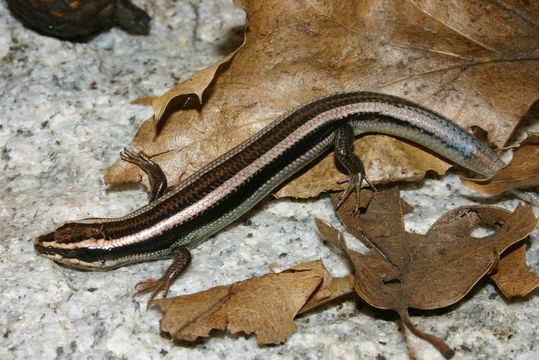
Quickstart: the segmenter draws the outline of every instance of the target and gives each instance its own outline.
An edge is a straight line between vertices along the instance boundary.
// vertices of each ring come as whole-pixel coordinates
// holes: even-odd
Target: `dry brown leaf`
[[[431,342],[447,357],[452,356],[452,351],[443,341],[431,335],[423,333],[413,326],[408,316],[408,308],[433,309],[447,306],[459,300],[476,284],[479,279],[497,266],[500,254],[511,245],[521,240],[534,230],[537,223],[531,208],[520,206],[512,213],[500,208],[475,206],[459,208],[446,214],[436,221],[424,236],[405,232],[403,216],[411,207],[400,199],[397,188],[388,191],[375,194],[364,214],[351,215],[356,200],[349,198],[337,213],[344,226],[370,249],[366,254],[360,254],[348,249],[342,236],[325,236],[327,240],[342,248],[351,259],[355,272],[355,290],[366,302],[378,308],[396,310],[413,333]],[[474,228],[486,224],[495,228],[495,233],[478,239],[470,235]],[[335,195],[333,200],[336,205],[339,196]]]
[[[526,140],[515,149],[512,161],[508,166],[498,172],[492,177],[488,179],[469,179],[465,178],[461,179],[464,185],[476,191],[487,194],[493,195],[497,195],[512,189],[525,189],[539,186],[539,133],[531,133]]]
[[[332,279],[320,260],[295,266],[277,274],[270,274],[225,286],[220,286],[198,293],[153,301],[164,314],[160,324],[162,332],[177,340],[194,341],[200,337],[208,337],[212,329],[227,330],[233,333],[243,332],[247,334],[255,333],[259,344],[278,344],[284,342],[288,336],[297,330],[293,320],[300,310],[303,311],[335,298],[328,290],[333,289],[335,294],[343,295],[348,282],[347,292],[353,291],[352,280],[343,278]],[[322,294],[314,294],[319,288]]]
[[[359,239],[372,248],[366,255],[357,254],[357,269],[369,273],[371,277],[356,278],[356,289],[370,304],[379,308],[396,308],[378,289],[373,288],[373,284],[385,285],[385,290],[394,293],[398,288],[400,296],[389,297],[400,304],[404,299],[407,306],[419,309],[433,309],[447,306],[461,299],[479,279],[497,265],[499,260],[498,255],[510,246],[528,236],[536,227],[537,221],[531,208],[519,205],[514,212],[495,207],[477,206],[464,207],[448,212],[437,220],[425,235],[408,233],[404,229],[403,214],[409,209],[403,208],[397,188],[388,191],[377,193],[371,201],[366,213],[356,216],[350,215],[349,207],[354,206],[354,199],[349,199],[338,212],[339,219],[351,233],[361,235]],[[473,228],[485,224],[496,229],[495,233],[481,238],[470,236]],[[384,262],[389,270],[379,271],[367,263],[372,262]],[[398,284],[391,282],[399,278]]]
[[[517,297],[522,297],[527,295],[539,286],[539,275],[531,270],[526,263],[526,243],[523,242],[511,247],[501,258],[495,273],[489,275],[495,282],[500,291],[508,298]]]
[[[487,131],[490,141],[501,147],[506,142],[522,115],[539,96],[539,29],[536,25],[538,6],[536,2],[483,2],[462,0],[445,3],[429,0],[396,1],[392,0],[321,0],[313,2],[290,0],[271,2],[260,0],[236,0],[249,15],[244,46],[213,76],[211,71],[201,74],[202,82],[188,80],[154,102],[157,123],[151,118],[142,125],[133,141],[134,146],[153,156],[154,160],[161,164],[172,185],[250,136],[273,119],[310,99],[338,91],[369,90],[402,96],[431,108],[453,119],[468,129],[477,126]],[[432,154],[388,137],[364,136],[357,141],[356,148],[367,168],[370,178],[377,182],[420,179],[429,168],[442,174],[448,165]],[[336,187],[335,180],[343,176],[335,170],[330,156],[280,192],[286,196],[308,197]],[[110,184],[140,180],[143,174],[138,168],[118,161],[107,173],[106,182]],[[202,104],[186,101],[190,94],[197,94]]]

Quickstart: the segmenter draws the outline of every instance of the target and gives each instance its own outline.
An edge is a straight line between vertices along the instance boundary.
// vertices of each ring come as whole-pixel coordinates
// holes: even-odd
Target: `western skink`
[[[370,92],[349,92],[330,95],[307,103],[275,120],[244,142],[205,166],[164,194],[166,180],[159,166],[142,153],[122,152],[122,158],[139,166],[148,173],[152,186],[151,203],[123,217],[108,219],[88,219],[65,223],[53,231],[38,237],[34,244],[37,253],[58,262],[76,268],[95,270],[107,270],[135,262],[172,257],[174,261],[159,280],[152,279],[139,283],[142,287],[139,292],[152,292],[150,299],[160,292],[166,297],[169,287],[189,264],[191,257],[190,250],[248,211],[279,185],[334,144],[336,157],[349,173],[348,187],[343,198],[353,191],[357,191],[365,178],[363,166],[353,151],[354,136],[363,133],[383,133],[415,142],[468,169],[485,176],[490,176],[505,165],[494,152],[463,129],[443,116],[419,105],[398,97]]]

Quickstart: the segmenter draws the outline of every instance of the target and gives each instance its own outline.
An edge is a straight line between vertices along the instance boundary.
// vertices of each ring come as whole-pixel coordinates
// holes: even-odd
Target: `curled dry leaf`
[[[321,305],[340,297],[353,292],[354,290],[354,279],[352,275],[348,275],[343,277],[332,277],[327,270],[324,274],[324,279],[320,287],[298,312],[300,314],[308,311]]]
[[[499,255],[510,246],[524,238],[535,229],[537,221],[531,208],[520,206],[512,213],[504,209],[480,206],[463,207],[447,213],[434,223],[425,236],[405,232],[403,215],[412,209],[399,196],[398,189],[394,188],[386,192],[376,193],[371,200],[365,214],[351,215],[350,208],[355,207],[355,200],[349,198],[337,213],[344,226],[370,249],[366,254],[360,254],[348,249],[342,236],[324,236],[327,240],[342,248],[349,256],[355,270],[355,290],[366,302],[378,308],[396,310],[406,325],[417,335],[433,344],[447,357],[452,356],[452,351],[442,340],[420,331],[414,327],[408,317],[408,308],[433,309],[448,306],[461,299],[481,277],[495,269],[499,261]],[[496,228],[493,234],[479,238],[471,236],[472,231],[481,224]],[[338,194],[333,197],[334,205],[338,203]]]
[[[464,1],[442,3],[429,0],[396,1],[392,0],[323,0],[312,2],[297,0],[268,1],[262,0],[235,0],[247,12],[245,43],[236,53],[200,73],[201,81],[193,81],[196,75],[154,101],[155,117],[144,122],[133,141],[133,145],[148,154],[162,166],[172,185],[247,138],[277,117],[311,99],[339,91],[370,90],[401,96],[436,110],[467,128],[478,127],[488,132],[488,139],[499,147],[504,145],[522,115],[539,96],[539,29],[536,25],[539,5],[535,2],[513,2],[509,3]],[[443,174],[449,165],[434,155],[409,144],[389,137],[371,135],[358,138],[355,146],[374,182],[421,179],[429,169]],[[336,188],[336,180],[343,176],[335,168],[333,157],[329,156],[277,193],[282,196],[308,197],[317,195],[322,191]],[[118,161],[106,174],[106,182],[110,184],[140,180],[143,174],[139,169]],[[195,93],[200,101],[186,100]]]
[[[145,105],[152,105],[154,101],[157,98],[154,96],[148,96],[144,97],[138,98],[132,101],[131,100],[131,104]]]
[[[153,301],[164,314],[161,323],[161,331],[177,340],[194,341],[200,337],[208,337],[212,329],[227,330],[233,333],[243,332],[247,334],[255,333],[259,344],[276,344],[284,342],[289,335],[297,330],[293,320],[297,314],[341,295],[353,291],[353,282],[351,278],[332,278],[320,260],[312,262],[299,265],[279,273],[274,273],[228,285],[220,286],[198,293]]]
[[[531,133],[514,151],[513,159],[509,165],[495,174],[494,176],[488,179],[469,179],[465,178],[461,179],[464,185],[476,191],[487,194],[493,195],[497,195],[509,190],[521,188],[523,189],[539,187],[539,133]]]
[[[173,105],[173,101],[177,104],[184,104],[179,106],[180,111],[186,103],[184,102],[192,95],[196,95],[199,103],[202,103],[204,92],[213,80],[215,75],[219,70],[221,66],[228,63],[233,58],[235,54],[242,46],[221,60],[198,72],[182,83],[178,86],[168,91],[163,95],[154,99],[153,104],[155,115],[152,120],[158,124],[167,109],[167,107]]]

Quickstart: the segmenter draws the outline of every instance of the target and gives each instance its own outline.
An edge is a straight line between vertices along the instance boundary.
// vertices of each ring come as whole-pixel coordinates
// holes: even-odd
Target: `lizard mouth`
[[[79,259],[80,255],[81,249],[73,248],[73,249],[57,247],[57,243],[53,239],[53,233],[48,233],[38,237],[34,243],[34,249],[39,255],[52,260],[58,264],[77,269],[84,270],[102,270],[105,264],[105,260],[100,260],[93,262],[87,262]]]

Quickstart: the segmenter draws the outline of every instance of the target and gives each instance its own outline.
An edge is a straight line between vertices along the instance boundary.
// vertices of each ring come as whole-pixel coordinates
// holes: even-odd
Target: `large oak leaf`
[[[200,84],[183,83],[153,103],[157,116],[143,122],[132,144],[147,153],[163,167],[172,185],[250,136],[273,119],[311,99],[339,91],[368,90],[401,96],[436,110],[470,130],[475,127],[485,129],[491,143],[502,147],[510,136],[522,115],[539,96],[539,6],[537,2],[497,1],[367,0],[363,1],[333,0],[306,1],[302,0],[236,0],[248,15],[244,44],[227,62],[212,66],[202,75]],[[436,156],[409,144],[389,137],[367,135],[357,140],[356,149],[366,166],[370,178],[376,182],[420,179],[429,168],[442,174],[449,165]],[[326,158],[280,191],[279,195],[308,197],[336,187],[335,180],[343,176],[336,170],[332,155]],[[138,168],[120,161],[107,172],[106,183],[118,183],[139,180],[143,174]]]

